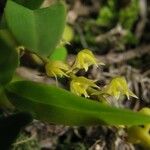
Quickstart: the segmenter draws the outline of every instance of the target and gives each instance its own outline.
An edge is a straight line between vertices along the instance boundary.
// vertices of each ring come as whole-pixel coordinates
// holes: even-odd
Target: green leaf
[[[31,9],[35,9],[39,7],[40,7],[40,6],[44,0],[12,0],[18,3],[19,4],[23,5],[23,6],[28,8]]]
[[[41,83],[38,83],[30,81],[19,81],[10,84],[7,86],[5,91],[7,96],[11,103],[15,106],[20,110],[27,111],[34,115],[38,119],[40,119],[44,121],[51,122],[58,124],[73,125],[87,125],[100,124],[123,125],[136,125],[150,123],[150,117],[142,114],[133,112],[129,110],[113,108],[94,101],[79,97],[63,89]]]
[[[67,56],[67,49],[64,47],[57,47],[52,54],[53,55],[50,55],[49,59],[52,60],[56,60],[65,61]]]
[[[9,44],[13,46],[11,47],[16,47],[17,45],[17,43],[11,33],[6,29],[0,29],[0,35],[4,40],[5,38],[5,41]]]
[[[0,33],[0,84],[3,85],[7,84],[12,78],[13,75],[16,68],[18,64],[18,55],[15,49],[13,49],[11,45],[7,45],[9,44],[4,40],[4,37],[3,39]]]
[[[4,15],[3,15],[0,22],[0,29],[7,29],[7,26],[6,21]]]
[[[60,2],[61,1],[53,3],[50,7],[38,9],[36,10],[31,10],[20,5],[10,0],[7,3],[5,11],[6,20],[9,28],[12,32],[14,36],[20,44],[21,45],[23,45],[31,51],[39,54],[40,55],[47,56],[52,53],[52,52],[61,38],[65,24],[66,12],[64,3]]]

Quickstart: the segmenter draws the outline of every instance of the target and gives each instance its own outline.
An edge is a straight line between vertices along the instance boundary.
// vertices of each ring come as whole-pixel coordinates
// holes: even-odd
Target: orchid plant
[[[137,96],[128,88],[127,83],[124,77],[115,77],[105,86],[101,88],[96,84],[96,80],[89,79],[83,76],[78,76],[77,73],[83,68],[86,72],[91,65],[100,66],[105,65],[101,61],[97,60],[91,50],[85,49],[81,50],[77,55],[72,65],[70,65],[57,58],[58,54],[63,52],[67,49],[60,44],[65,26],[66,14],[66,7],[63,1],[59,0],[54,1],[51,5],[45,8],[41,7],[43,0],[32,1],[16,0],[8,0],[5,6],[0,26],[0,106],[5,113],[7,109],[11,109],[12,115],[6,117],[2,115],[0,118],[0,147],[2,148],[10,145],[18,133],[21,127],[27,124],[34,118],[51,123],[67,125],[93,125],[97,124],[108,125],[135,125],[150,124],[150,117],[147,115],[132,111],[128,109],[118,108],[109,105],[101,103],[101,99],[107,100],[110,95],[118,100],[121,95],[126,95],[129,100],[129,96],[137,98]],[[31,56],[35,56],[39,60],[43,67],[44,75],[57,80],[59,78],[67,78],[70,86],[70,92],[58,86],[32,81],[28,81],[22,78],[16,81],[15,72],[19,66],[23,50],[23,54],[27,53]],[[92,100],[92,95],[95,95],[99,101]],[[2,145],[8,141],[8,144]],[[17,122],[21,122],[18,124],[14,124]],[[8,134],[8,139],[5,135]],[[15,134],[11,134],[12,131]]]

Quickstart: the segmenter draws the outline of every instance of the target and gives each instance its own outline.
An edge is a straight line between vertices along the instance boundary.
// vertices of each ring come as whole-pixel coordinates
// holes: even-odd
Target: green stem
[[[1,88],[0,91],[0,108],[5,109],[9,109],[13,110],[14,108],[15,107],[11,104],[6,95],[3,88]]]

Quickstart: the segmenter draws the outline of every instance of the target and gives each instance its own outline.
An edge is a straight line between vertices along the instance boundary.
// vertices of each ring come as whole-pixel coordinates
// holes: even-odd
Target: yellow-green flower
[[[149,134],[150,128],[150,124],[146,124],[146,125],[137,126],[133,126],[129,127],[127,131],[128,133],[128,141],[133,143],[136,144],[140,144],[142,145],[146,148],[150,149],[150,132]],[[144,107],[146,108],[142,108],[139,112],[146,115],[150,115],[150,108]]]
[[[138,98],[128,87],[127,83],[124,77],[115,77],[115,79],[114,77],[108,85],[107,84],[103,91],[104,94],[107,94],[113,96],[117,99],[119,99],[120,95],[126,95],[129,100],[129,96],[131,96],[137,98]]]
[[[98,88],[98,87],[95,83],[95,81],[88,79],[84,77],[74,77],[71,82],[70,85],[70,91],[75,94],[79,96],[84,95],[85,97],[89,97],[88,93],[87,92],[88,88],[93,87]]]
[[[96,65],[98,68],[99,63],[100,65],[104,65],[104,63],[98,62],[98,61],[90,50],[86,49],[84,49],[78,53],[75,61],[73,65],[73,69],[85,69],[85,71],[87,71],[89,66],[94,65]]]
[[[49,61],[45,66],[46,74],[50,77],[55,77],[56,79],[57,75],[59,77],[63,77],[64,76],[68,77],[69,76],[65,73],[69,70],[69,66],[61,61]]]

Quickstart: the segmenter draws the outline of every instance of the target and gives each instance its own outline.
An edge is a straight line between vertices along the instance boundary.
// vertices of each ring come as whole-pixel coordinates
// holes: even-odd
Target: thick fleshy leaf
[[[13,47],[16,47],[17,45],[17,43],[11,33],[6,29],[0,29],[0,36],[4,39],[5,39],[6,42]]]
[[[13,75],[16,68],[18,64],[18,55],[16,50],[12,48],[12,45],[8,45],[8,43],[4,40],[4,36],[3,39],[0,33],[0,84],[3,85],[7,84],[12,78]]]
[[[0,29],[7,29],[7,25],[4,15],[1,17],[0,24]]]
[[[17,3],[22,5],[30,9],[35,9],[39,7],[40,7],[40,6],[44,0],[12,0],[16,2],[17,2]]]
[[[65,90],[53,86],[42,84],[44,83],[37,83],[30,81],[20,81],[9,84],[8,86],[7,86],[5,91],[10,101],[11,102],[20,110],[27,111],[31,113],[37,118],[48,122],[52,122],[57,124],[74,125],[90,125],[97,124],[126,125],[138,125],[143,124],[150,123],[150,117],[145,115],[133,112],[129,110],[113,108],[114,107],[109,107],[98,102],[97,102],[73,95],[73,94]]]
[[[66,13],[65,6],[63,2],[58,1],[54,3],[49,7],[35,10],[31,10],[10,0],[7,3],[5,10],[5,14],[7,23],[9,28],[21,46],[22,45],[23,45],[31,51],[39,54],[45,56],[47,56],[52,53],[52,52],[59,41],[62,35],[65,24]]]
[[[67,49],[64,47],[57,47],[52,54],[53,55],[50,55],[49,59],[52,60],[56,60],[65,61],[67,57]]]

